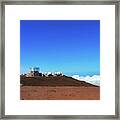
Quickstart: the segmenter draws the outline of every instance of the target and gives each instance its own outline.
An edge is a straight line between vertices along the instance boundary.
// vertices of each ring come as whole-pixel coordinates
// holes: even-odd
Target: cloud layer
[[[73,75],[72,78],[83,81],[85,81],[92,84],[99,86],[100,86],[100,76],[98,75],[89,76],[85,76]]]

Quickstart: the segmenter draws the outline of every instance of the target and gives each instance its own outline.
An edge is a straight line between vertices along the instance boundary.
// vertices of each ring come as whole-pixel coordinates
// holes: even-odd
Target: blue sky
[[[100,72],[100,21],[98,20],[21,20],[20,23],[20,63],[21,73],[25,73],[28,72],[29,68],[32,67],[36,66],[40,67],[40,70],[44,72],[46,71],[50,71],[52,72],[56,71],[60,71],[66,74],[76,74],[78,73],[82,75],[85,74],[99,74]]]

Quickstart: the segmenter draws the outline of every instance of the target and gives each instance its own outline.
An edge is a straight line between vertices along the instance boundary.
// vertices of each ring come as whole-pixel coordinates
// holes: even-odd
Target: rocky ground
[[[20,99],[23,100],[99,100],[100,98],[100,87],[87,83],[83,81],[79,81],[70,77],[64,76],[51,76],[49,77],[21,77],[20,84],[21,82],[20,91]]]

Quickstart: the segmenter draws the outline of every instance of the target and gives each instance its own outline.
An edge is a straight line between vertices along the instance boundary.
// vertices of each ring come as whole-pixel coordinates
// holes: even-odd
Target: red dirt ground
[[[53,86],[21,86],[20,93],[20,99],[23,100],[99,100],[100,98],[100,87],[96,87],[92,86],[91,87],[79,86],[55,86],[57,87]]]

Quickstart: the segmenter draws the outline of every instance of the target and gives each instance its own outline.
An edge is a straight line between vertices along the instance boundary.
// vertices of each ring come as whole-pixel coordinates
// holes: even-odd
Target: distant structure
[[[33,67],[35,68],[30,68],[30,69],[26,76],[29,77],[42,76],[42,73],[39,73],[39,67]]]
[[[50,72],[46,72],[42,73],[44,72],[39,72],[39,67],[32,67],[34,68],[30,68],[29,72],[27,74],[23,74],[27,77],[37,77],[42,76],[46,77],[55,76],[63,76],[63,73],[61,72],[53,72],[55,73]],[[22,74],[21,76],[23,76]]]

